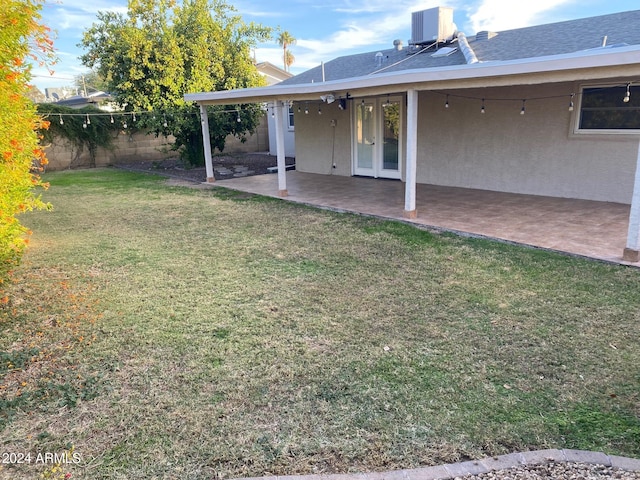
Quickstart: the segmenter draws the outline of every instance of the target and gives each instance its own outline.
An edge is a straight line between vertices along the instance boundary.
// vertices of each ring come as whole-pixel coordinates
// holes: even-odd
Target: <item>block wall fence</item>
[[[177,152],[171,151],[169,144],[173,141],[172,137],[156,137],[152,134],[138,133],[130,134],[123,130],[114,140],[114,150],[99,148],[96,154],[95,165],[92,164],[91,156],[86,148],[80,151],[68,141],[64,139],[55,139],[53,143],[47,146],[45,150],[49,163],[46,170],[51,171],[79,168],[102,167],[128,163],[155,161],[178,157]],[[247,136],[245,144],[233,136],[227,136],[224,153],[238,153],[265,152],[269,150],[269,138],[266,114],[253,135]],[[216,149],[214,155],[222,152]]]

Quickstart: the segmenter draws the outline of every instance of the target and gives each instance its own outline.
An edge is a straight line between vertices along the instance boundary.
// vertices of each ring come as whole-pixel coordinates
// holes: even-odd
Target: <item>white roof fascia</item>
[[[491,80],[500,77],[521,76],[567,72],[577,70],[635,65],[634,75],[640,75],[640,45],[623,47],[594,49],[566,54],[505,61],[482,62],[473,64],[408,70],[323,82],[292,85],[283,85],[212,92],[193,93],[184,95],[185,100],[205,104],[255,103],[276,100],[292,100],[302,97],[329,92],[348,91],[354,96],[357,90],[399,86],[425,90],[430,88],[429,84],[446,83],[448,88],[462,88],[464,85],[452,85],[453,81],[475,80],[473,87],[477,87],[478,80],[482,81],[484,86],[492,86]],[[532,83],[548,83],[543,78]]]

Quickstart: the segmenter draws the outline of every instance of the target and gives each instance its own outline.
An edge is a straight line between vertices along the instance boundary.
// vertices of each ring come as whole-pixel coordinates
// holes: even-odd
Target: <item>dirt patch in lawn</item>
[[[277,157],[264,153],[235,153],[233,154],[221,154],[213,157],[214,176],[216,180],[255,175],[267,174],[269,168],[277,165]],[[198,182],[206,181],[207,176],[205,167],[193,167],[187,166],[178,158],[159,161],[141,161],[118,165],[118,167],[129,170],[153,173],[185,181]],[[295,158],[287,157],[286,164],[291,165],[295,163]]]

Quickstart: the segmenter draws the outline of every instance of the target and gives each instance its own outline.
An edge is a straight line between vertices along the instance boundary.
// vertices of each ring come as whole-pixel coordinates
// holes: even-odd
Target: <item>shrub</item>
[[[48,29],[39,23],[40,17],[41,0],[0,0],[0,87],[0,297],[3,303],[9,301],[4,294],[4,286],[13,268],[17,265],[28,242],[28,229],[21,224],[17,217],[20,213],[38,208],[48,207],[34,191],[39,187],[47,188],[37,173],[47,162],[45,154],[39,144],[38,130],[48,125],[37,116],[35,107],[27,97],[31,65],[26,61],[30,58],[44,62],[52,58],[52,43],[48,36]]]

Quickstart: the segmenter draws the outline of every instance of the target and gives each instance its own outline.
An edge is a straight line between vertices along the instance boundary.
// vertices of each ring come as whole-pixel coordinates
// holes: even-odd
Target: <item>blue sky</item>
[[[393,39],[402,39],[406,45],[411,29],[411,12],[439,6],[454,8],[454,20],[459,30],[470,36],[481,30],[497,31],[637,9],[637,0],[355,0],[227,0],[228,4],[233,5],[246,22],[253,21],[290,32],[297,40],[297,44],[290,48],[296,60],[290,71],[295,74],[342,55],[388,48],[392,48]],[[46,0],[42,13],[44,22],[56,32],[54,42],[59,61],[53,68],[55,72],[52,78],[44,68],[34,68],[33,83],[41,89],[71,85],[74,77],[88,71],[77,58],[84,52],[77,47],[83,31],[96,21],[96,12],[109,10],[126,13],[127,0]],[[275,42],[259,45],[256,54],[257,61],[268,61],[282,67],[282,49]]]

